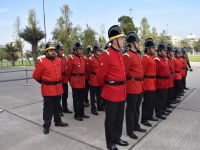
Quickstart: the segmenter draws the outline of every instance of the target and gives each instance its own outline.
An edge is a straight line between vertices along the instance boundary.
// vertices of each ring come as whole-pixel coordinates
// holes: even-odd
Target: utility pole
[[[45,11],[44,0],[43,1],[43,15],[44,23],[44,27],[45,39],[45,45],[46,43],[46,35],[47,37],[46,32],[46,28],[45,15]]]

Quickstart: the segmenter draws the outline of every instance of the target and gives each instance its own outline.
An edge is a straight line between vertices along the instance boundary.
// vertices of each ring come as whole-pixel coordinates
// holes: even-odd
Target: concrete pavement
[[[32,80],[28,81],[31,86],[23,86],[27,82],[24,80],[20,80],[3,82],[3,81],[12,79],[25,78],[25,72],[15,72],[11,73],[0,73],[0,83],[1,87],[0,94],[0,150],[30,150],[34,149],[49,150],[85,150],[106,149],[104,130],[104,112],[100,112],[100,116],[95,116],[90,113],[90,108],[86,108],[86,113],[90,115],[90,119],[86,119],[82,122],[78,122],[73,119],[73,115],[69,114],[64,114],[63,121],[69,123],[69,127],[63,128],[59,127],[55,127],[53,121],[52,122],[51,130],[49,135],[43,135],[42,130],[42,107],[43,107],[41,94],[40,93],[40,85]],[[199,99],[200,95],[200,82],[199,78],[200,66],[197,62],[197,64],[192,64],[194,71],[188,73],[187,85],[190,89],[183,98],[183,102],[179,105],[165,121],[152,122],[154,126],[152,128],[142,127],[148,129],[148,133],[135,133],[141,138],[138,140],[132,140],[126,135],[125,124],[124,125],[123,134],[122,138],[128,141],[130,145],[127,147],[122,147],[118,146],[119,149],[125,150],[129,149],[140,150],[177,150],[181,149],[186,150],[198,150],[200,146],[200,132],[198,132],[200,125],[200,103]],[[70,109],[73,110],[72,104],[71,89],[68,100]],[[28,72],[28,77],[31,77],[32,72]]]

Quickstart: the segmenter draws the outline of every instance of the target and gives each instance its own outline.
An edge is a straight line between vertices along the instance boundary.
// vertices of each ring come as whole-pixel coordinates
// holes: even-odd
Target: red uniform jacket
[[[156,72],[156,64],[153,56],[149,54],[145,54],[142,58],[142,65],[144,73],[144,77],[143,84],[144,91],[153,91],[157,88],[155,88]]]
[[[120,85],[110,85],[104,82],[111,81],[125,81],[126,79],[125,73],[123,56],[121,51],[117,51],[111,46],[100,55],[100,64],[98,68],[97,69],[97,78],[101,85],[102,83],[103,87],[101,95],[103,98],[109,101],[116,102],[125,101],[126,97],[126,85],[125,83]]]
[[[90,71],[91,65],[91,57],[89,56],[85,57],[84,56],[85,64],[85,79],[88,80],[89,80]]]
[[[59,57],[62,65],[62,72],[61,77],[61,81],[63,84],[67,84],[68,82],[68,76],[66,72],[67,66],[67,61],[66,57],[62,56],[63,57]]]
[[[156,64],[156,89],[167,89],[169,88],[170,78],[170,68],[168,63],[168,59],[160,56],[159,56],[155,58]]]
[[[89,77],[89,82],[90,80],[89,84],[92,86],[101,86],[97,79],[96,72],[97,68],[99,65],[99,58],[94,55],[95,56],[93,56],[90,58],[91,60],[90,72]]]
[[[174,58],[169,57],[168,60],[169,65],[170,69],[170,74],[171,72],[170,77],[169,89],[170,88],[174,87],[174,72],[175,74],[174,69]]]
[[[57,82],[61,81],[61,62],[58,57],[53,60],[51,60],[45,57],[38,60],[37,61],[34,72],[33,73],[33,77],[36,81],[49,82]],[[62,84],[60,83],[52,85],[43,84],[42,82],[41,88],[41,92],[43,96],[57,96],[62,94],[63,93]]]
[[[187,71],[187,61],[185,57],[183,56],[181,60],[182,62],[182,72],[181,70],[182,74],[182,77],[186,77]]]
[[[174,76],[174,80],[181,80],[182,78],[181,72],[181,68],[180,59],[176,57],[174,59],[174,69],[175,75]]]
[[[125,54],[124,55],[125,70],[126,74],[126,90],[128,94],[139,94],[143,92],[143,80],[144,74],[141,61],[141,56],[137,54],[137,53],[130,50]]]
[[[71,87],[73,88],[77,88],[82,89],[80,88],[85,88],[85,62],[84,57],[80,56],[82,57],[80,57],[74,54],[68,57],[67,68],[67,74],[69,75],[69,79]]]

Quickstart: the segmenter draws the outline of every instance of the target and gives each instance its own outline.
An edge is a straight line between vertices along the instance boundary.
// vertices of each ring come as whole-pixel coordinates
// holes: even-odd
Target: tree
[[[1,68],[3,65],[3,60],[6,59],[6,53],[4,47],[0,45],[0,56]]]
[[[135,26],[133,22],[132,18],[131,18],[128,16],[121,16],[118,20],[118,21],[120,24],[120,26],[125,34],[127,35],[129,33],[134,31],[137,32],[138,30]]]
[[[151,33],[151,37],[155,40],[154,41],[158,42],[158,35],[157,31],[155,27],[152,27]]]
[[[28,22],[28,26],[26,26],[26,27],[23,31],[19,33],[19,36],[32,45],[32,49],[33,57],[34,64],[36,63],[38,54],[37,51],[38,42],[44,38],[45,36],[44,32],[38,27],[37,26],[38,23],[36,17],[35,11],[32,9],[30,10],[29,11]]]
[[[199,40],[194,42],[193,45],[193,49],[194,47],[195,52],[200,52],[200,38]]]
[[[91,28],[87,23],[86,25],[86,29],[82,32],[81,39],[82,43],[85,48],[89,45],[95,45],[97,43],[96,36],[96,32],[92,29]]]
[[[99,35],[98,33],[98,42],[101,48],[104,48],[106,44],[106,39],[104,35],[105,35],[105,26],[103,25],[101,25],[101,30]]]
[[[19,51],[14,43],[11,42],[11,43],[6,44],[4,48],[4,50],[7,54],[7,55],[6,59],[11,62],[11,65],[14,66],[15,66],[15,63],[18,59],[19,58],[18,53]]]
[[[148,21],[146,17],[142,18],[139,29],[139,31],[141,39],[142,46],[144,47],[144,44],[143,46],[145,39],[146,39],[151,37],[150,26],[148,23]]]
[[[74,42],[74,38],[75,36],[77,40],[77,38],[79,29],[78,27],[73,28],[72,23],[70,20],[70,17],[71,13],[70,9],[68,5],[63,5],[62,9],[61,7],[61,12],[62,16],[60,16],[58,20],[55,28],[53,32],[52,31],[53,37],[53,39],[59,41],[57,42],[61,42],[66,50],[65,52],[68,54],[70,53],[70,48],[71,50],[72,45]]]
[[[31,51],[27,50],[24,54],[25,57],[28,61],[31,66],[31,64],[30,58],[32,58],[32,54]]]
[[[167,35],[165,30],[163,30],[163,31],[160,35],[159,37],[158,35],[158,42],[163,41],[167,43],[171,43],[170,44],[172,43],[171,38],[169,35]]]
[[[191,53],[192,53],[192,45],[190,45],[190,43],[188,39],[184,39],[182,40],[181,40],[179,45],[180,45],[181,48],[186,48],[187,51]]]

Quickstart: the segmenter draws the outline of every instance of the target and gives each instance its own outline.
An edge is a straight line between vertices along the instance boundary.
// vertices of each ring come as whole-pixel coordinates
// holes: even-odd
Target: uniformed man
[[[95,54],[91,57],[90,58],[91,62],[89,63],[91,64],[89,77],[90,91],[91,107],[91,113],[95,115],[99,115],[97,111],[97,110],[99,111],[103,111],[102,105],[102,101],[100,95],[101,91],[101,87],[102,85],[98,82],[96,74],[96,70],[98,66],[99,62],[99,57],[101,54],[102,50],[100,48],[99,44],[95,44],[93,48],[93,53]],[[97,108],[95,103],[95,102],[97,102]]]
[[[56,57],[55,47],[52,45],[47,44],[45,48],[45,52],[44,53],[46,57],[39,59],[36,64],[35,69],[33,73],[33,78],[40,83],[41,83],[41,90],[44,101],[43,114],[43,118],[44,122],[43,127],[43,133],[48,135],[51,124],[52,114],[54,117],[55,126],[60,126],[65,127],[69,124],[62,122],[60,114],[60,102],[61,96],[63,92],[61,80],[61,74],[62,70],[61,63],[58,57]]]
[[[142,106],[142,113],[141,122],[143,125],[151,127],[153,125],[148,121],[158,121],[158,119],[154,117],[155,101],[155,94],[156,86],[155,88],[156,74],[156,64],[154,59],[155,51],[155,44],[152,38],[147,38],[149,39],[146,39],[144,44],[145,48],[144,51],[145,55],[142,58],[142,63],[144,74],[143,86],[144,90],[144,96]]]
[[[132,32],[127,35],[127,40],[126,38],[128,51],[124,55],[125,68],[126,76],[126,84],[127,100],[126,98],[127,103],[126,108],[126,126],[127,134],[130,138],[137,139],[139,138],[135,135],[134,131],[145,132],[146,132],[146,130],[141,128],[139,124],[140,105],[141,105],[143,90],[143,80],[144,74],[141,61],[141,56],[136,52],[139,51],[140,41],[138,36],[136,32]]]
[[[179,98],[179,95],[181,91],[181,82],[182,78],[181,69],[182,64],[181,66],[180,54],[180,50],[176,47],[175,46],[175,50],[174,65],[174,73],[175,71],[174,80],[174,96],[175,102],[179,103],[181,101],[177,98]]]
[[[170,69],[170,81],[169,85],[168,94],[167,107],[171,108],[175,108],[175,106],[171,104],[176,104],[176,102],[174,102],[174,73],[175,75],[174,66],[174,55],[175,51],[171,44],[168,44],[167,46],[168,52],[167,54],[168,62]]]
[[[126,96],[126,86],[125,82],[126,78],[125,74],[124,63],[122,52],[122,49],[124,45],[125,40],[125,36],[122,30],[118,25],[115,25],[109,28],[108,32],[109,42],[111,42],[111,46],[106,50],[104,51],[100,57],[100,64],[98,68],[97,69],[97,78],[99,82],[104,85],[103,86],[101,96],[106,102],[105,113],[105,128],[107,147],[110,150],[117,150],[116,144],[123,146],[127,146],[128,142],[121,140],[123,122],[124,112],[124,107]]]
[[[164,42],[160,42],[158,45],[157,49],[158,51],[158,55],[155,59],[156,63],[156,107],[155,111],[156,113],[156,117],[160,118],[161,119],[166,119],[166,115],[170,115],[168,114],[172,111],[170,109],[166,108],[167,104],[167,101],[168,97],[167,97],[169,85],[170,83],[170,68],[168,63],[167,54],[167,48],[165,43]]]
[[[85,82],[84,97],[84,106],[86,107],[90,106],[88,97],[88,93],[90,89],[89,81],[89,77],[91,65],[90,62],[91,64],[90,60],[93,55],[93,48],[92,50],[91,46],[88,46],[86,50],[87,54],[88,55],[84,57],[85,61]]]
[[[73,103],[74,111],[74,119],[78,120],[79,121],[83,121],[83,118],[89,118],[89,116],[84,113],[84,97],[85,79],[85,61],[83,55],[83,48],[80,42],[79,41],[75,43],[73,49],[73,55],[70,55],[68,59],[67,68],[67,73],[69,76],[70,86],[71,84],[72,90]]]
[[[61,97],[62,101],[62,112],[67,113],[73,113],[71,112],[73,111],[69,110],[67,102],[68,94],[68,76],[66,72],[67,62],[67,60],[65,56],[63,56],[64,54],[64,49],[62,45],[57,44],[56,47],[57,56],[58,56],[61,62],[62,66],[62,71],[61,78],[62,76],[61,80],[63,89],[62,99]]]

